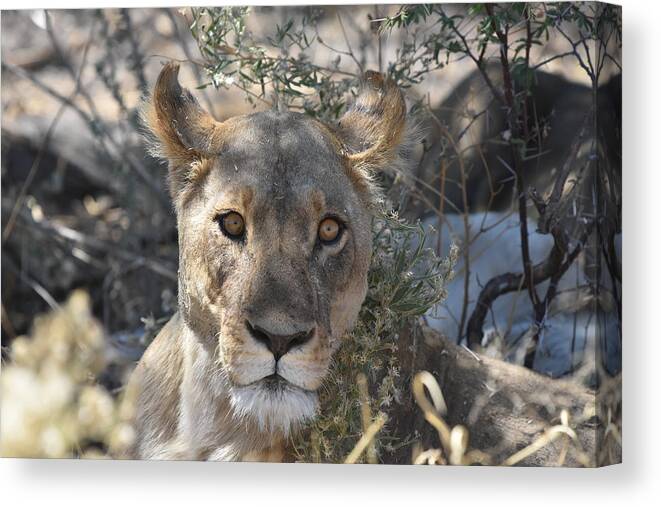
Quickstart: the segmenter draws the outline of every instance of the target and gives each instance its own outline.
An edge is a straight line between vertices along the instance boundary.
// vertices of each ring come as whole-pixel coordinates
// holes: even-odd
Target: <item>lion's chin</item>
[[[298,426],[316,415],[318,399],[316,393],[299,388],[279,377],[268,377],[258,382],[245,386],[232,386],[230,390],[230,398],[235,414],[240,418],[249,419],[256,423],[261,431],[271,433],[280,433],[286,436]]]

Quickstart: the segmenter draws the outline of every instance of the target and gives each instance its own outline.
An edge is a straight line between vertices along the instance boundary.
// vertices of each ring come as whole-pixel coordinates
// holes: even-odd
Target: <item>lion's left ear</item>
[[[360,186],[368,186],[373,173],[381,171],[401,165],[410,146],[407,125],[406,105],[401,91],[393,81],[385,78],[379,73],[368,70],[363,77],[359,94],[354,104],[340,120],[337,129],[337,133],[346,151],[345,156],[353,181]]]
[[[227,129],[225,124],[217,121],[201,107],[190,91],[181,87],[178,80],[179,64],[168,63],[161,70],[152,94],[143,107],[143,122],[149,131],[150,151],[154,156],[168,161],[170,189],[173,199],[186,184],[198,177],[204,161],[218,154],[221,148],[223,138]]]

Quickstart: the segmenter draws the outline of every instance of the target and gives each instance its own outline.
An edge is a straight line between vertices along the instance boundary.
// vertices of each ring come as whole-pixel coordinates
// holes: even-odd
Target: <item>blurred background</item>
[[[32,331],[35,316],[60,307],[74,289],[88,291],[92,314],[101,323],[111,360],[101,375],[106,386],[116,390],[150,341],[176,309],[177,240],[173,210],[165,186],[166,167],[146,154],[138,110],[165,61],[182,62],[180,80],[217,119],[276,107],[304,112],[334,122],[351,102],[362,72],[369,69],[385,72],[401,85],[421,135],[410,170],[382,176],[388,206],[410,221],[420,220],[427,231],[425,243],[443,258],[454,243],[460,248],[455,278],[448,286],[448,299],[428,311],[423,320],[453,341],[555,377],[578,375],[588,385],[597,386],[600,375],[617,375],[621,366],[621,118],[620,10],[573,3],[495,5],[269,7],[206,9],[142,9],[2,11],[2,357],[16,338]]]

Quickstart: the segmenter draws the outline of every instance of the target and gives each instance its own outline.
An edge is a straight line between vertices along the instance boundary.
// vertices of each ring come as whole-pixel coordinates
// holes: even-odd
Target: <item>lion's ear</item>
[[[352,177],[356,182],[365,184],[373,173],[400,165],[408,147],[406,105],[401,91],[393,81],[385,78],[379,73],[368,70],[363,77],[359,94],[354,104],[341,119],[338,126],[338,133],[346,152],[345,156],[352,172]]]
[[[154,156],[167,160],[170,168],[170,180],[173,193],[177,191],[180,184],[193,179],[201,164],[219,152],[225,129],[223,123],[217,121],[199,105],[197,101],[187,89],[181,87],[178,81],[179,64],[169,63],[164,66],[159,75],[153,93],[146,103],[143,114],[145,122],[152,136],[151,151]]]

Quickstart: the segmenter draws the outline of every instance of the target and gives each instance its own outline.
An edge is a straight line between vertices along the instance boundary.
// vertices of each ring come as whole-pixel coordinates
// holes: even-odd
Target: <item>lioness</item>
[[[406,107],[400,89],[377,73],[367,72],[355,104],[336,125],[328,125],[304,114],[261,112],[218,122],[202,109],[191,93],[178,84],[178,66],[170,63],[162,69],[144,116],[154,138],[152,153],[168,161],[169,186],[177,217],[179,245],[179,274],[178,311],[150,345],[131,378],[128,389],[135,394],[135,440],[130,456],[145,459],[282,460],[284,440],[291,431],[316,413],[318,391],[343,335],[352,327],[365,296],[371,249],[371,208],[375,194],[370,174],[402,162],[407,149]]]

